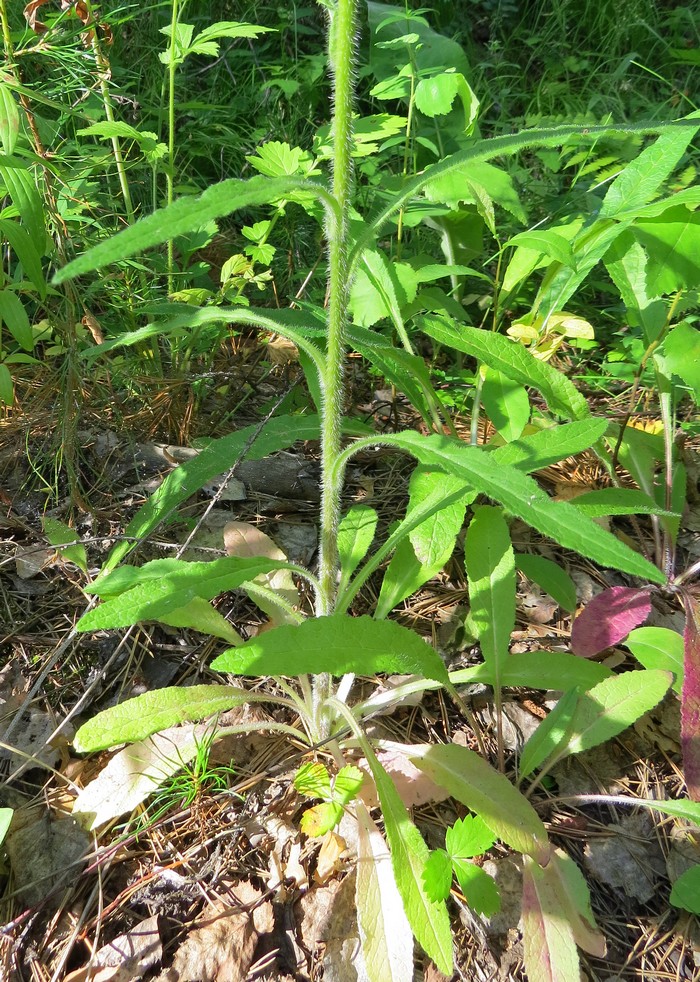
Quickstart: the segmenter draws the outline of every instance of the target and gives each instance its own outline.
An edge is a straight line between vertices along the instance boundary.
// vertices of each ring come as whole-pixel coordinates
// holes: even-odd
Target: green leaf
[[[538,862],[546,863],[550,853],[550,847],[544,826],[531,804],[519,793],[505,776],[495,770],[475,752],[454,744],[429,747],[420,757],[411,757],[412,761],[434,781],[482,818],[486,825],[503,841],[517,851],[533,855]]]
[[[331,800],[331,784],[330,775],[325,765],[316,761],[309,761],[300,767],[293,781],[294,788],[300,793],[308,797],[320,797],[327,800]]]
[[[506,466],[483,448],[470,446],[440,435],[423,436],[416,433],[406,432],[382,437],[382,444],[398,447],[428,466],[436,467],[471,484],[473,488],[501,503],[507,510],[565,547],[584,555],[605,567],[613,567],[656,583],[664,582],[665,578],[659,569],[568,503],[551,499],[538,484],[515,468]]]
[[[498,432],[507,443],[519,439],[530,417],[530,404],[526,389],[503,374],[496,369],[486,368],[482,390],[482,402],[487,415]]]
[[[684,645],[683,636],[675,631],[666,628],[648,627],[641,627],[632,631],[623,643],[646,669],[655,669],[674,673],[673,689],[680,695],[682,688],[684,669]]]
[[[425,189],[426,198],[431,202],[446,203],[454,210],[461,201],[474,201],[481,215],[493,234],[496,232],[493,210],[494,201],[521,221],[526,221],[526,216],[508,172],[484,161],[469,161],[455,170],[430,182]]]
[[[501,900],[498,888],[492,877],[487,874],[484,870],[467,860],[459,859],[453,859],[452,864],[462,892],[470,908],[487,917],[491,917],[501,909]]]
[[[700,404],[700,329],[686,322],[678,325],[670,331],[654,354],[654,360],[662,374],[668,379],[679,378],[691,391],[696,402]],[[700,247],[700,233],[698,234],[698,244]]]
[[[137,511],[125,530],[125,538],[139,540],[145,537],[161,522],[170,517],[178,505],[193,495],[209,481],[226,472],[245,456],[249,459],[259,459],[291,445],[298,440],[311,440],[319,438],[319,421],[317,416],[279,416],[262,425],[254,424],[212,441],[199,455],[181,464],[167,476],[145,505]],[[135,546],[133,541],[125,541],[114,546],[103,568],[102,574],[112,571]]]
[[[30,280],[42,299],[46,298],[47,287],[43,272],[40,253],[28,232],[16,220],[0,219],[0,233],[7,241],[21,264],[24,275]]]
[[[271,178],[289,177],[307,173],[312,158],[310,154],[298,147],[292,148],[287,142],[270,141],[258,147],[256,154],[246,156],[247,162],[259,172],[264,175]]]
[[[539,767],[568,740],[573,729],[574,717],[580,695],[578,689],[571,689],[558,700],[556,705],[536,728],[523,747],[520,757],[518,771],[521,779],[526,777]]]
[[[365,774],[358,768],[352,765],[345,765],[340,769],[333,782],[333,796],[336,801],[341,804],[346,805],[355,798],[365,780]]]
[[[10,156],[14,151],[19,131],[19,124],[20,118],[17,103],[12,88],[4,82],[0,82],[0,140],[4,154]],[[0,836],[0,843],[3,837]]]
[[[557,982],[580,979],[580,965],[572,926],[568,917],[564,916],[558,902],[558,895],[550,873],[525,856],[523,872],[522,920],[525,968],[530,982]]]
[[[552,426],[523,436],[511,443],[493,450],[493,458],[502,464],[512,465],[527,473],[539,470],[593,446],[596,442],[607,430],[607,421],[590,417],[584,420]]]
[[[315,674],[327,672],[336,676],[352,672],[366,675],[381,672],[395,672],[420,675],[443,682],[448,680],[447,672],[438,653],[415,633],[393,622],[375,620],[367,616],[353,618],[341,615],[308,619],[298,626],[283,626],[266,632],[237,648],[225,652],[215,659],[211,666],[215,671],[248,675],[295,676],[307,673]]]
[[[482,855],[495,844],[496,837],[480,816],[469,815],[462,819],[458,819],[446,832],[446,849],[452,859],[459,858],[470,858]]]
[[[673,885],[669,900],[675,907],[681,908],[695,914],[700,914],[700,866],[696,865],[687,870],[677,878]]]
[[[542,394],[551,410],[562,416],[572,419],[581,419],[590,415],[590,410],[586,400],[566,377],[546,363],[540,361],[520,344],[505,337],[488,331],[461,325],[451,324],[444,318],[426,316],[421,319],[420,325],[422,330],[437,341],[470,355],[492,368],[496,369],[519,384],[535,388]]]
[[[576,944],[588,953],[598,958],[604,958],[606,953],[606,940],[597,927],[591,906],[590,892],[586,881],[578,866],[570,856],[562,850],[557,849],[552,852],[551,862],[545,874],[551,880],[556,900],[554,909],[561,909],[571,926]]]
[[[150,563],[139,569],[141,580],[133,587],[86,613],[76,625],[76,630],[82,632],[129,626],[143,620],[159,620],[184,608],[197,596],[209,600],[226,591],[234,589],[262,574],[274,569],[288,568],[289,564],[264,557],[247,559],[229,557],[207,562],[176,561],[178,566],[156,568],[168,570],[154,578]],[[155,560],[154,563],[162,564],[164,560]]]
[[[0,363],[0,402],[7,406],[11,406],[14,401],[14,386],[11,374],[9,370],[5,364]]]
[[[226,216],[236,210],[262,204],[268,204],[301,190],[319,195],[320,186],[299,178],[291,177],[272,179],[262,176],[257,176],[245,181],[230,179],[211,186],[199,196],[181,198],[172,204],[141,219],[123,231],[98,244],[57,272],[52,282],[58,284],[109,264],[120,261],[154,246],[196,230],[209,221]]]
[[[239,645],[243,643],[242,638],[221,613],[202,597],[195,597],[183,607],[162,615],[156,619],[169,626],[190,628],[204,634],[220,638],[230,644]]]
[[[34,348],[34,337],[27,313],[20,299],[11,289],[0,290],[0,325],[4,325],[15,340],[26,351],[31,352]]]
[[[635,160],[631,161],[611,184],[608,189],[599,212],[601,218],[620,218],[627,214],[635,214],[638,208],[654,198],[664,181],[669,177],[682,157],[700,125],[699,121],[696,126],[688,125],[673,127],[666,131],[650,146],[641,152]],[[693,113],[687,120],[697,117],[699,113]]]
[[[74,543],[78,537],[75,531],[61,521],[45,516],[43,522],[44,531],[50,543],[59,548],[61,555],[68,561],[73,563],[84,572],[87,572],[87,557],[85,547],[80,543],[65,545],[69,543]]]
[[[508,656],[501,670],[501,682],[504,687],[524,687],[550,690],[577,686],[587,690],[612,675],[611,670],[598,663],[575,656],[567,652],[532,651]],[[454,685],[478,682],[491,685],[495,685],[495,677],[492,666],[481,664],[470,668],[450,673],[450,680]]]
[[[256,39],[260,34],[267,33],[276,33],[275,29],[265,27],[258,25],[243,22],[231,21],[221,21],[213,24],[203,29],[197,36],[197,40],[224,37],[235,39],[241,38],[250,39]]]
[[[517,246],[558,261],[563,265],[575,268],[576,263],[570,241],[563,235],[553,229],[542,229],[519,233],[506,242],[507,247]]]
[[[453,874],[452,861],[445,850],[438,849],[431,852],[423,870],[423,883],[426,894],[432,902],[440,902],[446,900],[450,893]]]
[[[638,220],[633,227],[634,234],[648,254],[647,281],[647,292],[650,298],[671,294],[679,290],[694,289],[700,285],[700,212],[692,212],[682,204],[668,209],[656,218]]]
[[[539,555],[527,554],[516,554],[515,559],[516,567],[526,576],[538,585],[556,601],[562,609],[571,612],[575,611],[577,602],[575,585],[569,574],[556,563]]]
[[[369,506],[360,504],[352,507],[342,520],[338,529],[337,544],[343,583],[346,584],[352,574],[368,552],[375,535],[378,519],[377,512]]]
[[[458,534],[463,524],[467,505],[472,496],[468,493],[435,511],[411,531],[408,538],[400,541],[384,576],[375,614],[378,619],[384,618],[402,600],[413,593],[442,569],[452,554]],[[407,518],[439,496],[446,499],[464,489],[464,482],[441,472],[430,471],[419,467],[414,470],[409,486],[410,497],[407,512]]]
[[[33,176],[25,162],[8,156],[0,162],[0,182],[4,184],[11,199],[18,211],[24,226],[38,254],[42,256],[46,254],[47,237],[42,199]]]
[[[449,113],[452,108],[455,98],[459,97],[462,103],[464,111],[464,128],[466,132],[470,132],[477,118],[479,107],[479,101],[462,73],[449,70],[431,78],[421,79],[415,89],[414,98],[416,108],[425,115],[431,118]]]
[[[453,970],[452,939],[449,916],[444,903],[433,902],[426,892],[423,880],[423,872],[429,856],[429,851],[418,830],[412,822],[393,782],[382,767],[369,746],[365,746],[366,756],[375,782],[385,824],[385,830],[391,853],[391,859],[398,891],[402,898],[406,914],[416,939],[441,972],[450,976]]]
[[[300,829],[304,834],[314,838],[323,836],[337,825],[342,819],[344,811],[341,805],[331,801],[315,805],[304,812],[300,821]]]
[[[229,709],[247,701],[249,695],[241,688],[218,685],[175,686],[150,691],[99,713],[79,728],[72,743],[77,751],[83,753],[99,751],[123,743],[129,743],[144,739],[154,733],[180,723],[196,721]]]
[[[659,703],[670,687],[672,679],[670,673],[656,670],[626,672],[605,680],[580,697],[573,719],[570,739],[558,754],[557,759],[586,750],[605,742],[624,730]]]
[[[496,689],[500,691],[502,684],[501,673],[504,662],[508,659],[509,645],[515,622],[516,581],[513,551],[508,527],[501,509],[489,506],[474,506],[474,516],[468,529],[465,541],[465,560],[469,591],[470,610],[469,625],[479,641],[484,661],[492,666]]]
[[[0,808],[0,846],[1,846],[9,830],[14,812],[12,808],[2,807],[4,808]]]
[[[673,515],[673,512],[666,512],[656,501],[640,490],[629,488],[617,488],[611,487],[584,493],[572,500],[572,504],[590,518],[630,514],[654,514]]]

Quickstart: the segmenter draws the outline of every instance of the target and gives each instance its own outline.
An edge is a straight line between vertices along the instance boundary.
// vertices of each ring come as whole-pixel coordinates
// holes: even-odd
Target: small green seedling
[[[445,838],[445,849],[439,849],[432,852],[425,867],[423,878],[427,894],[435,902],[443,901],[449,896],[453,875],[456,875],[461,890],[470,907],[477,912],[490,917],[500,910],[500,895],[494,880],[480,867],[470,860],[483,854],[495,844],[496,837],[479,816],[468,816],[457,821],[447,830]]]
[[[322,798],[324,802],[304,811],[300,825],[301,831],[311,837],[323,836],[340,822],[346,806],[356,797],[362,785],[365,776],[357,767],[350,765],[343,766],[333,780],[325,766],[319,762],[309,762],[300,768],[294,780],[294,788],[306,797]]]

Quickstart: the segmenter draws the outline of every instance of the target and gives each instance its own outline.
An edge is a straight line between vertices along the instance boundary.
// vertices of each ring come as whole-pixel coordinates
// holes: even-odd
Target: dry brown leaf
[[[80,323],[87,328],[96,344],[100,344],[104,343],[105,339],[100,323],[97,319],[91,312],[86,310],[85,314]]]
[[[93,956],[88,965],[67,975],[64,982],[132,982],[141,978],[150,969],[161,962],[163,952],[157,915],[148,918],[129,931],[121,935],[99,949]]]
[[[258,925],[272,923],[271,907],[269,903],[257,908],[255,913],[242,907],[252,908],[260,900],[261,894],[251,884],[239,884],[231,890],[242,903],[238,906],[228,906],[220,901],[215,902],[197,921],[185,940],[177,950],[171,966],[159,974],[153,982],[244,982],[250,970],[259,936]],[[269,907],[266,917],[261,907]]]
[[[427,749],[427,745],[409,745],[383,740],[377,751],[377,756],[381,764],[393,780],[396,789],[405,804],[409,808],[433,802],[439,802],[449,798],[449,792],[435,783],[422,771],[413,764],[409,758],[414,755],[419,757]],[[359,794],[360,798],[368,808],[375,808],[379,803],[373,781],[371,779],[364,782]],[[358,762],[358,766],[370,776],[369,766],[364,758]]]
[[[246,522],[228,522],[223,531],[225,548],[228,555],[242,558],[263,557],[279,561],[286,561],[287,557],[271,538],[258,527]],[[253,582],[261,584],[274,592],[294,608],[300,606],[301,601],[290,570],[280,569],[256,577]],[[289,618],[277,607],[257,595],[253,595],[254,602],[268,615],[275,626],[291,622]]]
[[[50,0],[31,0],[24,8],[24,16],[27,21],[29,28],[37,34],[44,34],[48,29],[46,24],[38,20],[38,10]]]
[[[23,546],[17,545],[15,552],[15,563],[17,575],[23,580],[30,579],[36,576],[56,558],[56,550],[53,548],[48,549],[32,546]]]
[[[317,866],[314,876],[315,882],[323,885],[336,873],[344,868],[344,863],[340,860],[348,853],[348,845],[345,839],[333,830],[329,830],[324,836],[317,860]]]
[[[299,354],[297,346],[288,339],[281,336],[277,336],[269,341],[266,348],[268,361],[275,366],[283,366],[298,361]]]

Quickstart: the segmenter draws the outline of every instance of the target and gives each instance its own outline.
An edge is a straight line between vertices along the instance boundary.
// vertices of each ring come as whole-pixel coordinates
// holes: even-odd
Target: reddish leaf
[[[622,640],[635,628],[646,620],[651,610],[650,588],[639,589],[616,586],[604,591],[593,599],[576,619],[572,627],[571,644],[575,654],[585,657],[591,657]]]
[[[684,634],[684,678],[681,697],[681,741],[684,771],[688,795],[693,801],[700,801],[700,604],[689,596],[684,597],[686,612],[686,622]]]

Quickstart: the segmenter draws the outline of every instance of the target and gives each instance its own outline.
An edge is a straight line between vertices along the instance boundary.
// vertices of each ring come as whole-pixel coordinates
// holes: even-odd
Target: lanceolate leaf
[[[378,520],[377,512],[370,506],[359,504],[352,507],[342,520],[338,530],[337,544],[343,582],[346,583],[359,564],[363,560],[369,549],[374,537]]]
[[[586,400],[563,374],[535,357],[520,344],[501,335],[485,330],[449,323],[445,318],[427,317],[421,318],[421,328],[430,336],[439,342],[471,355],[490,367],[498,370],[517,383],[535,388],[543,395],[552,411],[565,418],[580,419],[590,415],[590,409]]]
[[[675,677],[673,688],[680,696],[684,677],[684,638],[675,631],[666,628],[642,627],[631,632],[624,643],[644,668],[651,669],[657,669],[674,672]]]
[[[54,283],[60,283],[112,263],[120,261],[154,246],[188,233],[215,219],[223,217],[239,209],[272,202],[287,197],[299,190],[319,194],[321,187],[310,181],[292,177],[272,179],[261,175],[245,181],[234,179],[226,180],[214,185],[196,197],[184,197],[142,219],[118,234],[98,244],[57,272],[54,278]]]
[[[606,944],[604,936],[598,930],[591,907],[590,893],[585,878],[572,858],[562,850],[558,849],[553,852],[551,860],[545,871],[545,876],[550,882],[560,910],[564,912],[571,925],[577,945],[590,954],[598,958],[604,958],[606,953]]]
[[[572,731],[575,713],[579,698],[578,689],[570,689],[560,699],[548,715],[538,726],[523,747],[518,768],[520,778],[526,777],[539,767],[566,742]]]
[[[672,679],[669,673],[656,670],[627,672],[604,680],[579,698],[567,743],[557,752],[557,759],[586,750],[605,742],[624,730],[659,703],[670,687]]]
[[[504,505],[507,510],[562,545],[594,560],[603,566],[610,566],[655,582],[664,582],[664,575],[652,564],[566,502],[553,500],[531,479],[515,468],[502,465],[482,448],[465,445],[449,438],[437,435],[425,437],[416,433],[405,432],[382,437],[381,443],[397,447],[411,454],[424,464],[439,468],[470,483],[472,487]],[[354,447],[364,446],[364,441],[360,441]]]
[[[443,682],[448,680],[447,672],[438,653],[414,632],[390,621],[377,621],[367,616],[355,618],[342,615],[308,619],[298,626],[284,626],[268,631],[239,647],[225,652],[212,662],[212,668],[221,672],[257,676],[295,676],[307,673],[330,673],[337,676],[352,672],[371,675],[377,672],[395,672],[420,675]]]
[[[249,695],[238,687],[218,685],[179,686],[153,690],[99,713],[79,728],[73,742],[75,749],[82,753],[98,751],[123,743],[133,742],[144,739],[153,733],[183,722],[195,721],[229,709],[246,701]]]
[[[358,801],[356,805],[358,822],[358,855],[356,889],[356,902],[359,928],[362,941],[362,953],[369,982],[403,982],[413,976],[413,936],[395,880],[390,854],[384,839],[363,804]]]
[[[524,858],[523,877],[522,920],[525,968],[530,982],[561,982],[580,978],[580,965],[571,923],[560,906],[546,869],[542,869],[527,856]]]
[[[684,678],[681,699],[681,740],[684,771],[688,793],[693,800],[700,801],[700,604],[693,598],[685,596],[686,622],[684,636]]]
[[[576,588],[570,576],[557,564],[550,560],[538,555],[528,554],[516,554],[515,559],[516,567],[531,580],[536,583],[544,590],[566,611],[574,611],[576,606]]]
[[[418,757],[412,758],[415,764],[454,797],[475,812],[498,837],[517,851],[533,855],[538,862],[546,864],[550,851],[546,830],[531,804],[518,792],[505,775],[496,771],[480,756],[467,748],[455,745],[437,745],[429,748]]]
[[[591,517],[598,517],[631,514],[658,514],[671,515],[675,513],[665,511],[657,502],[640,490],[629,488],[615,488],[611,487],[584,493],[576,497],[573,502],[578,509]]]
[[[577,687],[588,689],[612,675],[611,670],[596,662],[584,660],[566,652],[535,651],[509,655],[501,669],[501,681],[503,686],[536,688],[557,690],[562,688]],[[449,673],[452,684],[467,684],[473,682],[480,682],[491,685],[496,684],[492,666],[481,664],[469,668]]]
[[[582,452],[595,444],[598,439],[607,431],[607,421],[590,417],[584,420],[550,426],[535,432],[522,435],[518,440],[493,450],[492,455],[499,463],[513,466],[526,473],[532,473],[575,454]]]
[[[146,577],[131,589],[87,612],[75,628],[81,632],[129,626],[143,620],[158,620],[167,615],[186,607],[196,596],[208,600],[272,570],[285,568],[288,564],[266,558],[244,559],[232,557],[209,562],[189,562],[183,561],[159,578]]]
[[[449,916],[444,902],[433,902],[426,892],[423,880],[423,872],[430,852],[412,821],[391,779],[381,766],[369,745],[363,747],[375,782],[381,805],[387,839],[391,850],[391,858],[396,884],[403,901],[405,911],[414,934],[420,944],[441,972],[451,976],[453,968],[452,940]]]
[[[626,637],[630,631],[645,621],[651,612],[651,600],[649,588],[639,589],[616,586],[603,591],[595,597],[575,620],[572,627],[571,640],[572,649],[578,656],[591,657],[616,644]]]
[[[465,542],[465,560],[469,589],[470,611],[470,624],[479,641],[484,661],[493,667],[496,689],[500,692],[502,684],[502,668],[507,659],[511,635],[515,625],[515,601],[516,583],[514,559],[508,526],[500,509],[488,506],[474,507],[474,516],[469,526]]]

